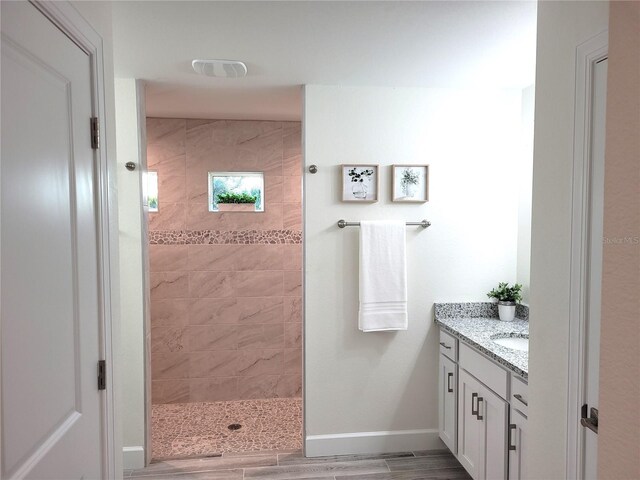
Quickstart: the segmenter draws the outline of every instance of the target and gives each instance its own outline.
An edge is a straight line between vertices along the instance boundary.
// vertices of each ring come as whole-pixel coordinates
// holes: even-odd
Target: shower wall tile
[[[283,296],[283,272],[281,271],[239,271],[235,273],[235,292],[237,297],[279,296]]]
[[[150,308],[151,326],[182,326],[186,324],[188,319],[188,310],[191,303],[191,299],[179,298],[174,299],[152,299],[150,303]]]
[[[260,375],[258,376],[253,376],[240,378],[237,385],[238,391],[238,395],[242,398],[250,399],[267,398],[273,398],[277,396],[276,389],[280,375]]]
[[[186,192],[186,175],[158,175],[158,188],[162,193],[162,198],[158,200],[164,204],[175,203],[186,203],[187,199]]]
[[[187,308],[188,316],[187,322],[191,325],[198,325],[209,326],[219,324],[236,324],[240,320],[242,308],[235,297],[227,298],[209,298],[189,299],[189,304]]]
[[[284,271],[284,295],[291,296],[296,296],[300,297],[302,294],[302,275],[300,271]]]
[[[238,375],[243,376],[278,375],[283,373],[284,367],[284,350],[280,349],[257,349],[255,350],[243,350],[237,353],[238,361]]]
[[[188,352],[227,350],[234,350],[238,348],[238,326],[222,324],[214,326],[187,326],[184,330],[184,342]]]
[[[238,349],[252,349],[275,348],[284,348],[284,323],[279,324],[249,325],[238,325]]]
[[[283,301],[284,305],[284,318],[285,322],[293,322],[298,323],[302,322],[302,299],[299,295],[298,297],[284,297]]]
[[[287,348],[302,348],[302,323],[286,323],[284,329],[284,346]]]
[[[188,245],[188,269],[191,271],[234,271],[238,256],[242,247],[239,245]]]
[[[280,376],[276,385],[275,390],[275,396],[283,398],[296,397],[300,397],[302,394],[302,374],[285,375]]]
[[[153,353],[157,352],[160,353],[179,352],[184,350],[186,342],[185,335],[185,330],[183,327],[163,326],[151,327],[151,352]]]
[[[302,230],[302,214],[301,203],[284,203],[283,206],[284,211],[283,220],[283,229]]]
[[[173,298],[183,298],[188,297],[188,290],[189,280],[187,272],[173,271],[171,272],[150,272],[150,295],[152,303],[155,299]]]
[[[272,296],[270,297],[246,297],[241,299],[238,303],[239,311],[238,322],[244,324],[273,324],[282,323],[284,316],[284,297]]]
[[[239,247],[238,252],[240,254],[235,257],[235,270],[242,271],[251,271],[264,270],[279,271],[283,270],[283,246],[279,245],[244,245]]]
[[[295,155],[290,157],[285,157],[283,160],[283,174],[286,178],[286,176],[301,176],[303,172],[302,171],[302,155]]]
[[[286,348],[284,356],[284,372],[287,374],[291,374],[302,375],[302,352],[300,348]]]
[[[188,371],[189,377],[194,378],[226,377],[238,375],[238,368],[239,358],[236,350],[218,350],[214,351],[194,352],[189,355]]]
[[[302,248],[298,245],[282,245],[283,253],[283,270],[294,270],[300,272],[302,271]]]
[[[300,242],[302,226],[301,194],[302,181],[301,127],[299,122],[242,121],[148,118],[147,160],[150,170],[158,171],[160,212],[149,214],[150,258],[152,381],[152,403],[164,403],[300,396],[302,387],[301,368],[302,307],[301,290],[302,246]],[[265,213],[213,213],[208,211],[208,173],[212,171],[259,171],[265,174]]]
[[[187,246],[183,245],[149,245],[149,252],[150,272],[168,272],[183,271],[187,270],[187,265],[188,253]]]
[[[207,378],[189,379],[189,402],[209,402],[233,400],[238,398],[238,377],[211,377]]]
[[[189,272],[189,296],[192,298],[203,297],[216,298],[233,297],[235,292],[234,287],[236,273],[227,271],[221,272],[197,271],[193,272]]]
[[[162,379],[168,379],[189,378],[189,363],[190,355],[183,351],[178,352],[153,352],[151,360],[153,378]]]
[[[153,403],[181,403],[190,402],[189,379],[178,379],[164,380],[152,379],[152,399]]]

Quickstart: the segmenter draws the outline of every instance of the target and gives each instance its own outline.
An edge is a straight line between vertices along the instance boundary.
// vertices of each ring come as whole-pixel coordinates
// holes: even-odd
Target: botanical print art
[[[378,193],[378,165],[342,165],[342,172],[343,192],[342,197],[342,201],[369,202],[377,201]]]
[[[396,202],[426,202],[428,199],[428,165],[393,165],[393,196],[392,200]]]

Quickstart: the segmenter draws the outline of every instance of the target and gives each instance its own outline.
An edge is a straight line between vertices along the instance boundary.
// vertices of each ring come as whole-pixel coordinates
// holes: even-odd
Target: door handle
[[[476,393],[472,393],[471,413],[472,415],[476,415],[477,417],[478,411],[475,407],[474,409],[474,401],[478,398],[478,394]]]
[[[452,347],[447,345],[443,342],[439,342],[440,345],[446,349],[451,349]]]
[[[515,451],[516,450],[516,446],[512,444],[513,437],[511,432],[515,432],[517,426],[514,424],[509,424],[508,446],[508,450],[513,451],[511,450]]]
[[[452,393],[454,391],[452,387],[451,386],[451,380],[453,377],[453,373],[451,372],[449,372],[447,376],[447,385],[448,393]]]
[[[476,416],[477,420],[483,420],[483,416],[481,415],[480,414],[480,402],[483,402],[483,397],[478,397],[477,402],[477,407]]]
[[[582,408],[582,417],[580,421],[581,425],[589,429],[598,435],[598,409],[592,407],[590,410],[590,416],[588,417],[586,416],[587,412],[587,403]]]

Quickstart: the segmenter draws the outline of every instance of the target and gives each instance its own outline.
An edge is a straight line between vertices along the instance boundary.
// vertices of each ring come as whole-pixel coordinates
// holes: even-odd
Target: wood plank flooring
[[[237,454],[226,454],[213,458],[198,458],[179,460],[171,460],[155,463],[144,469],[124,471],[125,478],[144,480],[156,479],[161,480],[246,480],[250,479],[269,480],[293,480],[297,479],[318,480],[470,480],[470,476],[447,449],[435,451],[405,452],[375,455],[352,455],[311,458],[305,458],[300,451],[284,451]]]

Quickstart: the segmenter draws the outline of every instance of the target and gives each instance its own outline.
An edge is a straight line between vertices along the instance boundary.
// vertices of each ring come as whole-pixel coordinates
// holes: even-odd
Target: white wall
[[[119,189],[119,222],[121,323],[122,401],[121,417],[123,422],[123,448],[124,468],[144,468],[145,450],[145,407],[144,322],[144,272],[142,250],[141,174],[139,152],[140,147],[139,128],[138,95],[136,81],[132,79],[115,79],[118,183]],[[124,165],[130,161],[136,163],[137,169],[129,172]]]
[[[531,213],[532,191],[533,161],[534,104],[535,94],[535,87],[532,85],[522,90],[521,119],[521,144],[520,161],[518,175],[518,230],[517,253],[517,282],[523,285],[523,301],[525,305],[529,303],[530,259],[531,249]]]
[[[539,2],[538,7],[538,19],[533,182],[531,260],[529,383],[530,404],[529,411],[529,474],[532,479],[565,479],[566,458],[568,342],[571,239],[571,210],[576,46],[607,28],[608,2]]]
[[[486,293],[499,282],[516,280],[518,212],[518,161],[520,149],[521,91],[469,91],[425,89],[307,86],[305,90],[304,135],[305,164],[317,164],[318,174],[305,174],[305,309],[305,410],[307,455],[437,447],[437,395],[438,329],[432,324],[434,301],[487,301]],[[429,229],[408,228],[409,331],[393,333],[360,333],[357,328],[358,288],[358,228],[337,229],[336,222],[342,218],[350,221],[393,218],[415,221],[426,218],[433,223]],[[380,163],[381,182],[380,201],[375,204],[345,204],[339,200],[341,190],[339,165],[343,163]],[[430,200],[427,204],[408,205],[390,203],[390,166],[394,163],[430,163]],[[384,432],[366,437],[362,432]]]

